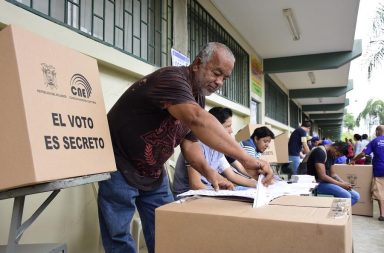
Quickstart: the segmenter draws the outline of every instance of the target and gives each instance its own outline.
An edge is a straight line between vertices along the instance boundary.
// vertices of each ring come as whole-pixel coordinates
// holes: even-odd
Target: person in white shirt
[[[211,183],[188,163],[187,163],[182,154],[180,154],[177,161],[173,183],[173,189],[175,197],[180,194],[189,190],[194,190],[212,188]],[[231,182],[237,185],[249,187],[256,187],[256,180],[250,177],[236,173],[227,160],[224,154],[211,148],[200,141],[200,147],[209,166],[214,170],[223,175]],[[228,134],[232,134],[232,111],[228,108],[214,107],[208,111],[221,123]],[[260,160],[261,163],[266,164],[266,161]],[[232,164],[235,162],[240,163],[236,160],[231,163]]]
[[[368,137],[368,135],[367,134],[363,134],[361,137],[361,141],[363,149],[366,147],[369,142]]]
[[[354,139],[355,143],[354,147],[355,157],[362,152],[364,147],[363,147],[361,139],[361,135],[357,134],[354,134]],[[364,164],[364,159],[363,159],[356,160],[355,164]]]

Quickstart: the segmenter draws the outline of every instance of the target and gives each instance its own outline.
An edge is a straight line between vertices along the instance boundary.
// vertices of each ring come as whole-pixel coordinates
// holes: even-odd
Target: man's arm
[[[343,181],[339,181],[330,176],[329,177],[326,173],[325,165],[322,163],[315,163],[315,167],[318,177],[322,182],[331,183],[339,186],[347,190],[351,190],[352,188],[353,187],[349,184]],[[331,175],[336,175],[332,172],[332,168],[331,171]]]
[[[242,163],[244,167],[257,170],[261,168],[265,175],[264,184],[270,184],[273,177],[273,172],[268,163],[261,161],[249,156],[229,134],[225,130],[218,120],[195,103],[184,103],[169,106],[168,109],[169,113],[175,118],[180,120],[187,125],[198,139],[215,150],[230,156]],[[192,166],[203,173],[204,167],[201,171],[196,166]]]
[[[336,167],[333,165],[332,165],[330,169],[330,176],[337,181],[342,182],[346,182],[343,180],[337,175],[334,168]]]
[[[308,147],[307,137],[305,136],[306,137],[301,137],[301,140],[303,148],[303,154],[306,154],[310,152],[309,145]]]
[[[350,164],[355,164],[355,162],[365,156],[365,152],[363,151],[360,153],[352,159],[351,158]]]

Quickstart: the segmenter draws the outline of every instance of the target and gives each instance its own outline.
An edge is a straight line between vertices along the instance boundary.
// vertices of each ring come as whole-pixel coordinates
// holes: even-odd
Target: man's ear
[[[196,57],[194,61],[193,62],[193,68],[192,66],[193,71],[197,71],[200,66],[202,63],[202,61],[200,57]]]

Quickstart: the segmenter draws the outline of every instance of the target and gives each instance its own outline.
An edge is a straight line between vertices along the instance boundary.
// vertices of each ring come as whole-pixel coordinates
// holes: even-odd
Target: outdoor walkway
[[[384,221],[378,221],[379,212],[377,203],[378,202],[374,201],[374,217],[369,217],[353,215],[352,220],[353,226],[352,224],[354,247],[354,253],[384,253]]]

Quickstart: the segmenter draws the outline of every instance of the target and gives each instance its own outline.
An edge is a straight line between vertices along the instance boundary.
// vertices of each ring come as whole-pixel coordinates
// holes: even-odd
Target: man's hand
[[[348,190],[352,190],[353,186],[350,184],[346,182],[341,182],[340,186],[345,189]]]
[[[272,184],[273,175],[273,171],[270,166],[270,165],[267,161],[259,159],[253,158],[255,157],[248,156],[248,157],[245,161],[241,161],[242,165],[246,168],[250,170],[256,170],[258,174],[264,174],[265,177],[264,177],[263,181],[262,181],[265,186]]]
[[[229,181],[214,170],[209,170],[209,173],[207,173],[206,177],[208,180],[212,185],[216,192],[217,191],[220,189],[223,189],[234,190],[234,185]]]

